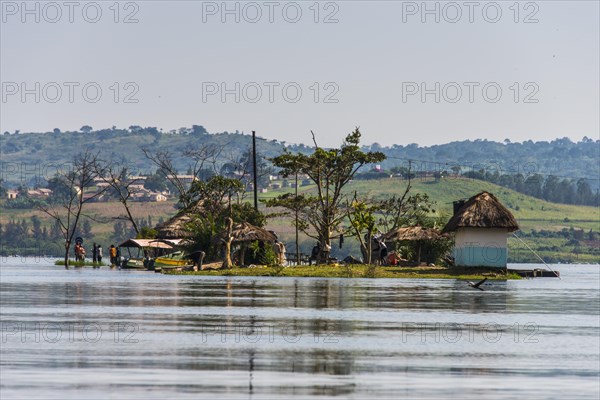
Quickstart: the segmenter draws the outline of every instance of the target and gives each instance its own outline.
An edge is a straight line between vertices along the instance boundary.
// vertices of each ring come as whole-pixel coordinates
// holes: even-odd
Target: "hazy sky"
[[[599,138],[599,2],[591,1],[485,2],[427,2],[424,10],[423,2],[377,1],[296,2],[274,1],[243,2],[159,1],[109,2],[29,2],[24,10],[23,2],[2,1],[1,50],[1,131],[25,131],[76,130],[86,123],[94,128],[125,127],[132,125],[155,126],[166,131],[194,124],[204,125],[210,132],[255,130],[263,137],[298,143],[310,143],[310,129],[314,130],[323,145],[338,145],[346,133],[360,125],[365,143],[429,145],[457,140],[483,138],[500,141],[545,140],[566,136],[576,140],[584,136]]]

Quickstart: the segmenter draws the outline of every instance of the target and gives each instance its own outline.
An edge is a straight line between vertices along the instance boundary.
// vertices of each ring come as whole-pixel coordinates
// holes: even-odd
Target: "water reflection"
[[[359,398],[379,396],[490,398],[506,395],[530,398],[552,398],[557,391],[577,386],[579,397],[597,398],[599,350],[598,304],[599,296],[597,268],[563,273],[564,281],[550,279],[512,282],[492,281],[483,293],[455,280],[395,280],[187,277],[88,269],[58,271],[53,266],[1,266],[0,290],[2,309],[2,398],[29,397],[44,393],[56,393],[57,398],[104,398],[115,390],[127,397],[163,398],[232,397],[277,398],[342,396]]]

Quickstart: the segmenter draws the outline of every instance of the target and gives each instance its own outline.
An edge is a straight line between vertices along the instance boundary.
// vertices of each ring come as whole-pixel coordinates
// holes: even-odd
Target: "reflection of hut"
[[[493,194],[486,192],[482,192],[465,201],[454,202],[454,214],[443,230],[445,232],[456,232],[454,254],[455,264],[459,266],[507,267],[507,234],[519,229],[518,224],[511,212],[499,202]]]
[[[275,242],[277,240],[277,236],[273,233],[269,231],[246,222],[233,225],[232,232],[232,244],[241,244],[239,264],[244,265],[244,255],[247,244],[256,241],[271,243]],[[226,241],[227,232],[223,232],[213,238],[213,243],[222,243]]]
[[[417,241],[417,262],[420,263],[421,259],[421,246],[424,241],[431,241],[440,239],[442,236],[438,230],[434,228],[426,228],[419,226],[412,227],[402,227],[391,231],[382,236],[382,240],[387,241]]]

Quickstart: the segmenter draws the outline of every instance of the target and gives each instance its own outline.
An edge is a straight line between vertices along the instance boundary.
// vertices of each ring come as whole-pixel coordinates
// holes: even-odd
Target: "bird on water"
[[[481,286],[482,284],[487,281],[487,278],[484,278],[484,279],[476,283],[475,283],[471,281],[467,281],[468,285],[474,288],[478,289],[482,291],[484,291],[483,287],[482,289]]]

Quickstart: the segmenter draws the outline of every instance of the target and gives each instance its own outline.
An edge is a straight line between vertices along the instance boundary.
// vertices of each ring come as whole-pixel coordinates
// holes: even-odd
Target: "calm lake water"
[[[0,399],[24,398],[65,399],[198,399],[386,398],[529,399],[577,398],[598,400],[600,392],[600,266],[554,265],[562,274],[562,280],[551,278],[489,282],[483,292],[469,288],[463,280],[398,280],[165,276],[154,273],[85,268],[66,270],[43,260],[10,258],[1,260],[0,271],[2,339],[0,370]]]

